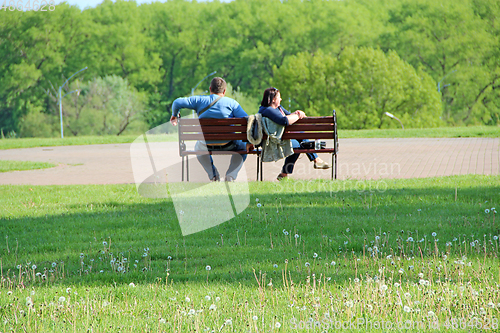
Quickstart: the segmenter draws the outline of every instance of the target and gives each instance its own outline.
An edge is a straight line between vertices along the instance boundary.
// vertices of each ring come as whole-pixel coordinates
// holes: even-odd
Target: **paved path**
[[[347,179],[413,178],[471,174],[500,175],[500,138],[401,138],[395,139],[379,138],[377,139],[339,139],[340,148],[338,158],[338,179]],[[0,173],[0,184],[60,185],[75,184],[112,184],[135,183],[130,154],[130,144],[107,144],[109,145],[71,146],[0,150],[0,160],[41,161],[55,163],[57,167],[49,169]],[[305,155],[301,157],[297,163],[292,179],[314,179],[318,178],[329,179],[330,170],[315,170]],[[153,156],[163,156],[164,162],[172,164],[178,157],[177,142],[163,144],[153,149]],[[264,180],[274,180],[281,168],[282,162],[264,164]],[[256,170],[256,156],[249,156],[245,164],[246,172],[249,180],[255,180]],[[196,160],[191,160],[192,173],[200,173]],[[324,160],[329,160],[329,155],[323,155]]]

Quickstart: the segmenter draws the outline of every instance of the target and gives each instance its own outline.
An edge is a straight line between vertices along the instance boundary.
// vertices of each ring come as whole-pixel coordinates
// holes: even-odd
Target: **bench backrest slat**
[[[193,133],[189,134],[184,134],[182,138],[182,139],[186,141],[199,140],[203,140],[207,141],[214,140],[228,141],[233,140],[241,140],[246,141],[247,137],[246,133],[220,133],[216,134],[212,133]]]
[[[294,125],[290,125],[285,128],[285,132],[315,132],[328,131],[332,132],[333,130],[333,124],[322,124],[318,125],[312,124],[292,124]]]
[[[240,133],[245,132],[246,134],[246,126],[234,126],[226,125],[208,126],[204,125],[202,126],[182,126],[181,131],[181,135],[195,132],[212,133]]]

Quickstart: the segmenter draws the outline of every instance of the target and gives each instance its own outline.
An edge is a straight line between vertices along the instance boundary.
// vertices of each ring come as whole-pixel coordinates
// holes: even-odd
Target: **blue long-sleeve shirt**
[[[280,106],[278,107],[280,108],[273,108],[270,106],[266,107],[262,106],[260,106],[259,111],[259,113],[261,113],[263,117],[267,117],[268,118],[274,122],[281,125],[288,126],[289,124],[288,118],[286,116],[291,114],[291,113],[287,111],[287,110]]]
[[[248,117],[247,113],[242,108],[237,101],[228,97],[223,97],[210,108],[200,115],[199,112],[212,103],[220,95],[213,94],[209,95],[194,96],[183,98],[179,98],[174,101],[172,105],[172,116],[178,117],[180,109],[184,108],[191,109],[196,111],[200,119],[207,118],[217,119],[228,118],[233,118]]]

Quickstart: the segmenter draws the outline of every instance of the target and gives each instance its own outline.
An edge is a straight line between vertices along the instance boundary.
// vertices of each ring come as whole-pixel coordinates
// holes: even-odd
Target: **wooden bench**
[[[259,147],[252,151],[248,152],[244,150],[240,151],[196,151],[187,149],[186,142],[191,141],[204,140],[208,141],[213,140],[220,140],[224,141],[237,140],[247,141],[247,118],[203,119],[188,119],[180,118],[178,131],[179,137],[179,153],[182,159],[182,181],[184,181],[184,170],[186,170],[186,180],[189,181],[189,155],[195,155],[208,154],[215,155],[239,153],[240,154],[257,154],[257,179],[262,181],[263,173],[263,164],[260,156],[262,152]],[[333,147],[328,147],[319,150],[311,149],[294,149],[294,153],[330,153],[332,157],[331,179],[337,179],[337,160],[338,146],[337,123],[336,114],[334,109],[332,116],[324,117],[306,117],[286,127],[282,139],[307,139],[311,140],[320,139],[328,139],[333,140]],[[264,141],[268,137],[264,134]]]

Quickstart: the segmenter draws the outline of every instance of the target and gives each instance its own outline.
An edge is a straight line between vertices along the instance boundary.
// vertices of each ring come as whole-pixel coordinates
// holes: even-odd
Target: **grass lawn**
[[[52,163],[40,162],[22,161],[0,160],[0,172],[18,171],[27,170],[41,169],[46,168],[51,168],[56,166]]]
[[[376,129],[370,130],[339,130],[339,138],[398,138],[421,137],[435,138],[448,137],[500,137],[500,127],[488,126],[476,126],[474,127],[450,127],[419,129],[408,129],[404,130],[398,129],[388,129],[380,130]],[[54,146],[73,145],[132,143],[139,135],[127,135],[125,136],[91,136],[59,138],[33,138],[11,139],[0,139],[0,150],[4,149],[25,148]],[[176,133],[161,136],[161,140],[170,141],[177,141],[178,138]]]
[[[297,181],[250,183],[251,200],[248,208],[235,218],[215,227],[183,238],[171,199],[150,199],[139,197],[133,185],[71,186],[0,186],[0,254],[1,272],[0,295],[0,331],[155,331],[166,332],[217,331],[254,332],[341,329],[356,331],[389,331],[398,329],[415,332],[443,330],[474,331],[497,329],[500,309],[499,223],[495,207],[500,201],[500,176],[472,176],[370,181]]]

